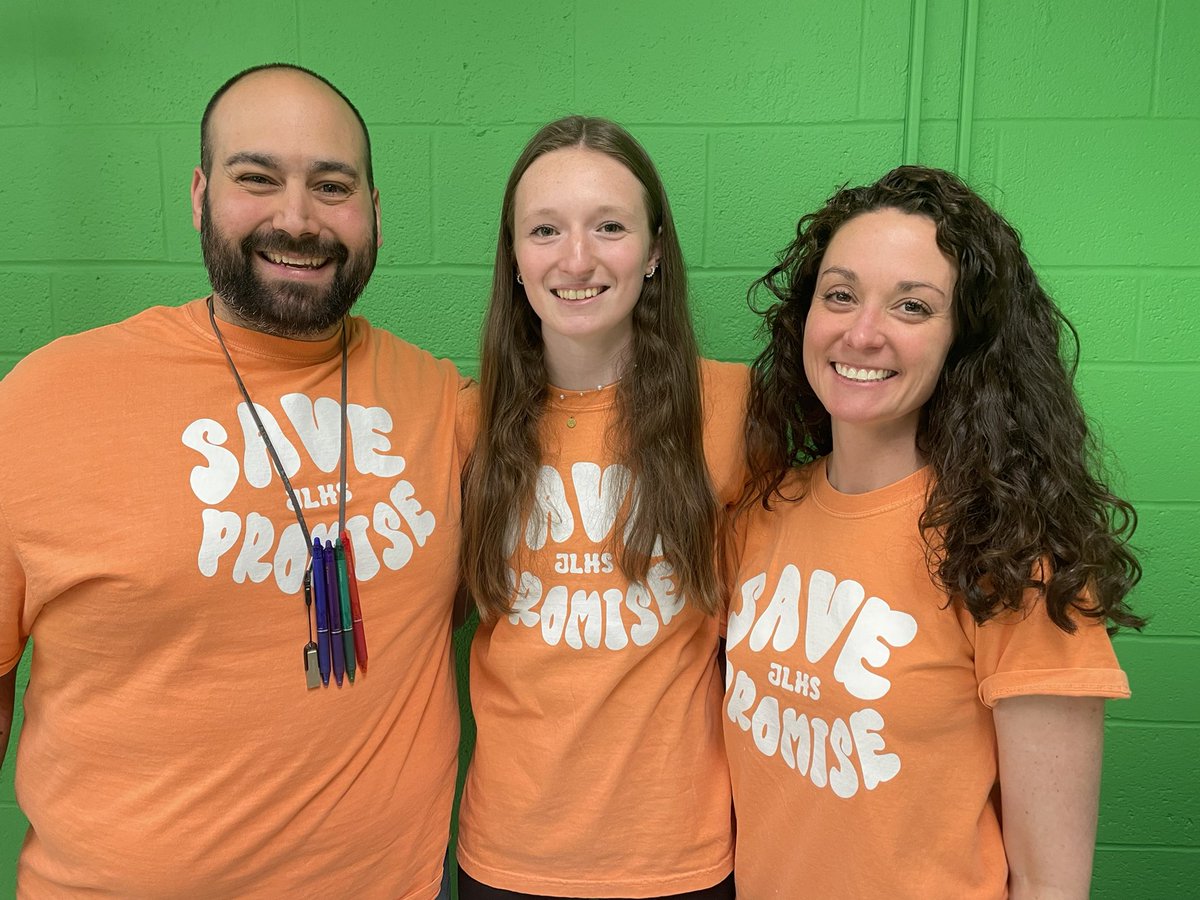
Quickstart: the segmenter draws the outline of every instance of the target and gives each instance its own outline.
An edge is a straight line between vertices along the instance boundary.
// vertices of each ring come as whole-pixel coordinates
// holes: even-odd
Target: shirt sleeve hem
[[[1053,669],[999,673],[984,679],[979,688],[979,697],[987,707],[993,708],[998,700],[1017,696],[1040,695],[1095,697],[1123,699],[1131,695],[1126,674],[1120,669],[1099,668],[1095,669]]]

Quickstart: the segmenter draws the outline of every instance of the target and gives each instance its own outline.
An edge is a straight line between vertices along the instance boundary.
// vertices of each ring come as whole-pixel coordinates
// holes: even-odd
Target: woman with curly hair
[[[821,209],[800,219],[795,240],[759,283],[776,299],[764,315],[770,343],[753,365],[746,435],[752,475],[737,533],[739,556],[729,619],[724,725],[738,819],[737,893],[744,900],[772,897],[1087,897],[1097,814],[1104,698],[1129,696],[1104,625],[1142,626],[1124,602],[1141,569],[1125,543],[1136,524],[1133,509],[1106,487],[1059,340],[1075,332],[1039,284],[1014,229],[959,179],[941,170],[902,166],[872,185],[839,190]]]
[[[491,300],[483,329],[478,438],[464,483],[463,571],[481,620],[471,651],[471,698],[478,735],[459,818],[460,898],[643,897],[732,898],[733,849],[729,785],[721,734],[715,546],[719,508],[736,499],[745,478],[740,428],[748,377],[746,368],[699,359],[689,314],[683,257],[662,182],[645,150],[623,128],[607,120],[574,116],[547,124],[531,139],[512,169],[504,194]]]

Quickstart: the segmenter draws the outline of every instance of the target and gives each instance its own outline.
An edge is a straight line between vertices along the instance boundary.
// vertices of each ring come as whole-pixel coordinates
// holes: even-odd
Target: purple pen
[[[323,554],[326,564],[324,568],[327,614],[330,625],[330,641],[333,665],[333,673],[338,686],[342,686],[345,669],[345,653],[341,618],[340,601],[334,549],[331,541],[326,541]]]
[[[314,595],[314,605],[317,627],[318,666],[322,683],[327,686],[329,682],[331,657],[328,606],[326,587],[327,581],[325,559],[325,555],[319,539],[314,538],[312,560],[312,576]]]

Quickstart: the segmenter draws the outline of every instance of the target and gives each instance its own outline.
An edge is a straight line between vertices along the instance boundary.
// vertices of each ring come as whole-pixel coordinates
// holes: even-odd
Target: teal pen
[[[340,608],[340,613],[342,621],[342,634],[345,650],[345,666],[346,674],[352,684],[355,679],[356,663],[349,583],[347,575],[347,565],[342,541],[340,537],[334,544],[334,550],[339,588]]]

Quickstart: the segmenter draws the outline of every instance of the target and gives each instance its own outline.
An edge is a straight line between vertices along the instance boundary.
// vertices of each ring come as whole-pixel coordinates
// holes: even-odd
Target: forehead
[[[603,153],[580,147],[572,147],[551,151],[535,159],[522,176],[516,190],[514,201],[517,216],[541,210],[563,210],[614,207],[641,214],[646,214],[645,191],[635,175],[621,162]]]
[[[928,281],[940,284],[953,284],[957,269],[955,262],[943,253],[937,242],[937,227],[933,220],[923,215],[910,214],[893,208],[886,208],[857,215],[842,225],[831,239],[822,262],[822,269],[830,265],[847,265],[860,274]]]
[[[366,144],[362,129],[352,111],[340,97],[325,85],[305,74],[288,70],[269,70],[249,75],[231,87],[213,109],[209,123],[209,134],[216,166],[234,153],[255,152],[302,164],[315,160],[334,160],[361,167],[366,165]]]

